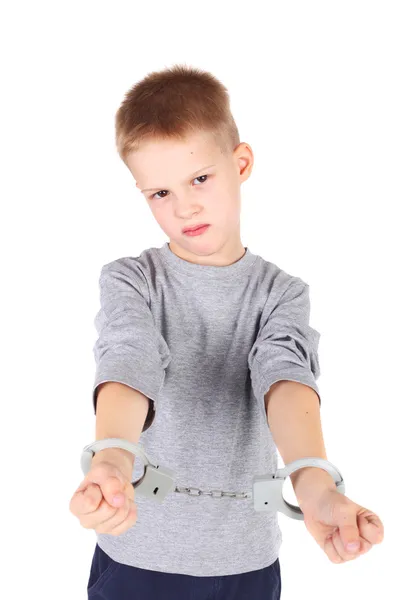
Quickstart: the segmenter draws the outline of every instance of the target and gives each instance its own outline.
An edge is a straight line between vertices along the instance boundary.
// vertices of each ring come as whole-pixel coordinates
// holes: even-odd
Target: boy
[[[94,410],[97,415],[96,438],[119,437],[141,444],[152,462],[173,469],[177,491],[169,493],[161,505],[137,494],[137,517],[127,525],[120,520],[96,529],[97,541],[88,589],[90,597],[109,598],[190,598],[190,590],[196,590],[196,598],[245,599],[279,599],[281,592],[279,554],[282,538],[276,513],[257,512],[243,492],[251,490],[253,477],[277,470],[277,445],[285,463],[308,455],[327,459],[319,426],[318,355],[319,333],[309,325],[309,285],[243,247],[240,235],[240,186],[252,174],[253,154],[249,144],[242,142],[230,111],[227,90],[213,75],[188,67],[176,66],[169,70],[151,73],[128,92],[116,116],[116,137],[119,154],[132,174],[151,211],[170,241],[159,248],[149,248],[136,257],[119,258],[103,266],[100,278],[100,308],[95,321],[99,336],[94,349],[97,364],[93,396]],[[307,468],[290,476],[300,507],[336,489],[331,476],[321,469]],[[126,465],[126,480],[137,480],[144,474],[140,461],[135,460],[132,478],[132,455],[120,449],[106,449],[93,456],[92,466],[108,458]],[[236,492],[238,496],[215,494],[210,491]]]

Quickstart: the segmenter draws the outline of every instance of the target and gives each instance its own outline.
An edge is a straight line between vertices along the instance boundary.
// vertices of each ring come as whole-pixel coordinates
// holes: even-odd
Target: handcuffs
[[[306,457],[291,462],[275,472],[260,476],[253,477],[252,490],[239,495],[243,498],[252,498],[254,509],[258,511],[274,512],[278,511],[293,519],[304,520],[304,515],[300,508],[286,501],[283,496],[283,485],[286,478],[299,469],[306,467],[317,467],[321,468],[331,475],[336,485],[336,489],[341,493],[345,494],[345,486],[342,476],[336,467],[328,461],[320,458]],[[106,448],[122,448],[141,458],[144,464],[144,473],[142,477],[132,484],[136,493],[161,503],[170,492],[181,492],[180,488],[174,487],[175,473],[171,469],[152,464],[148,459],[145,453],[139,446],[124,439],[116,438],[106,438],[94,442],[84,447],[81,457],[81,467],[85,476],[90,470],[92,459],[95,453]],[[227,492],[220,492],[217,497],[235,495]],[[197,490],[199,495],[210,495],[211,494]]]

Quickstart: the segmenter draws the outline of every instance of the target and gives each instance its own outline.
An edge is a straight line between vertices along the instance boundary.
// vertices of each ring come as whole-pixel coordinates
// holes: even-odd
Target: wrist
[[[321,494],[328,489],[336,490],[336,485],[331,475],[324,470],[318,467],[303,467],[290,476],[294,492],[300,507],[306,503],[317,501]]]
[[[99,462],[105,461],[110,462],[114,464],[119,468],[129,473],[129,476],[131,476],[133,468],[135,457],[132,453],[124,449],[118,448],[106,448],[99,451],[95,452],[92,458],[91,466],[95,466]]]

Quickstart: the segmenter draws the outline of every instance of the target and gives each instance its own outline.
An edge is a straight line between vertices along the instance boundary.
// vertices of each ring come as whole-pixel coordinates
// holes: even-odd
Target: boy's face
[[[188,137],[184,142],[173,140],[148,141],[142,143],[139,150],[130,154],[127,159],[128,167],[136,181],[136,185],[142,192],[158,224],[170,239],[170,250],[185,260],[199,264],[220,266],[229,265],[243,256],[244,250],[240,238],[240,184],[250,176],[253,164],[253,154],[249,145],[242,142],[228,155],[223,155],[211,135],[205,132],[199,132]],[[183,233],[183,228],[200,224],[210,224],[202,235],[192,237]]]

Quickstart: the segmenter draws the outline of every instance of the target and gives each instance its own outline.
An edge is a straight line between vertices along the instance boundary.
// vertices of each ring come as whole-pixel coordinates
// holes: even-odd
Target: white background
[[[282,576],[282,600],[304,597],[317,599],[397,597],[399,593],[398,562],[399,515],[395,491],[398,484],[399,394],[399,219],[400,182],[399,3],[383,1],[239,2],[11,2],[1,8],[1,122],[2,432],[1,510],[2,522],[1,597],[84,600],[96,533],[82,528],[67,506],[82,477],[79,463],[82,447],[94,440],[95,419],[90,400],[95,367],[92,349],[96,336],[93,320],[98,307],[98,277],[102,264],[124,255],[137,256],[146,248],[167,242],[114,146],[114,115],[126,91],[149,72],[183,62],[210,71],[227,86],[241,139],[251,144],[255,157],[254,173],[242,187],[242,242],[254,252],[310,283],[311,325],[321,332],[319,351],[321,370],[322,421],[328,456],[345,477],[347,496],[379,514],[385,526],[385,541],[357,560],[333,565],[301,523],[280,515],[283,540],[280,557]]]

